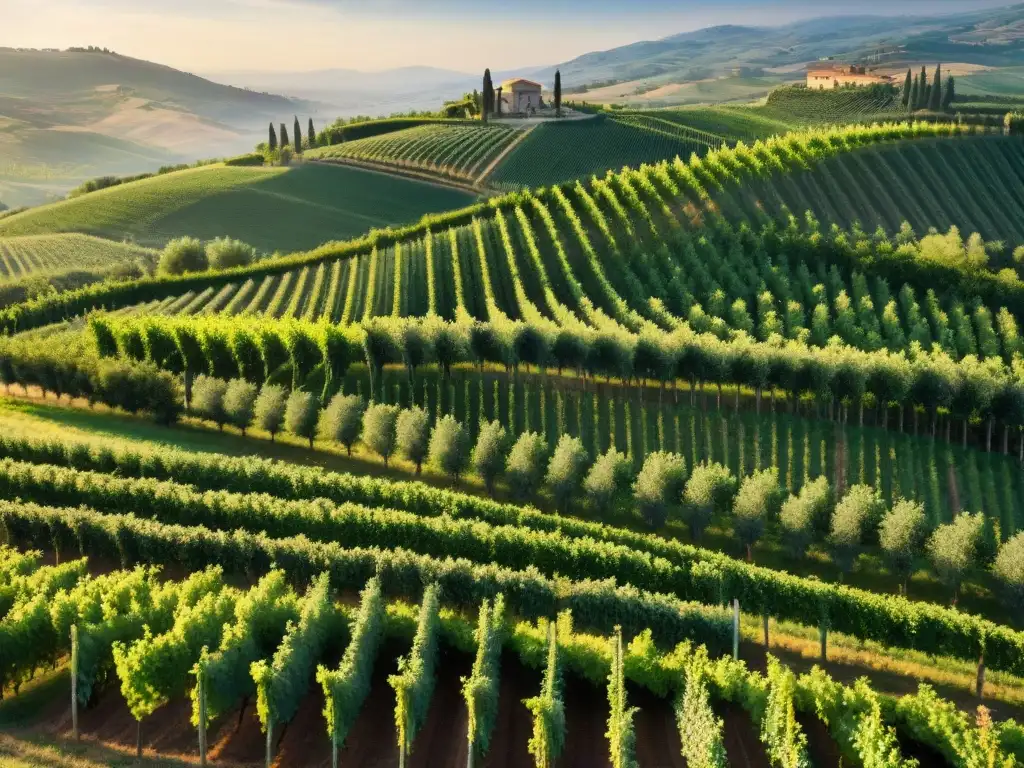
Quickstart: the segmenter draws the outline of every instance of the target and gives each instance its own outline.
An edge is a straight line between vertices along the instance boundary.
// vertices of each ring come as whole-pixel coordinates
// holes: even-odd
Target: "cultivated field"
[[[213,165],[163,175],[99,191],[0,219],[0,237],[65,232],[79,232],[118,240],[129,236],[141,244],[161,246],[174,237],[189,235],[207,239],[224,236],[239,238],[266,252],[311,248],[330,240],[353,237],[372,228],[413,221],[424,214],[466,205],[474,196],[457,190],[440,188],[416,181],[357,169],[309,165],[293,168],[228,167]]]
[[[141,258],[155,259],[155,253],[133,245],[77,234],[61,234],[0,238],[0,283],[20,280],[31,276],[44,276],[76,270],[94,269],[134,263]]]

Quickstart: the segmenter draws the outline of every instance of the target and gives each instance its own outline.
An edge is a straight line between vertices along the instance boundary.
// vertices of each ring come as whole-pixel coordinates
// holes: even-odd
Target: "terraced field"
[[[455,189],[446,189],[413,180],[350,168],[310,165],[292,168],[232,167],[213,165],[173,173],[110,188],[0,219],[0,237],[75,232],[119,240],[129,237],[143,245],[160,247],[174,237],[191,236],[207,239],[226,236],[242,240],[266,252],[311,248],[328,241],[354,237],[372,228],[415,221],[427,213],[446,210],[468,204],[475,196]]]
[[[518,130],[504,126],[464,125],[439,125],[419,126],[309,151],[305,155],[306,159],[328,161],[340,159],[348,159],[380,165],[423,172],[474,184],[489,165],[519,134]]]
[[[594,174],[602,175],[605,171],[681,157],[687,158],[693,153],[701,154],[711,147],[720,144],[720,140],[701,131],[671,126],[641,117],[622,118],[600,115],[592,119],[541,124],[513,151],[489,177],[488,184],[500,189],[529,188],[559,183],[577,178],[585,179]]]
[[[133,263],[141,257],[152,258],[153,252],[137,246],[79,234],[60,234],[0,238],[0,283],[19,280],[32,276],[41,276],[74,270],[81,270],[110,267],[126,263]]]

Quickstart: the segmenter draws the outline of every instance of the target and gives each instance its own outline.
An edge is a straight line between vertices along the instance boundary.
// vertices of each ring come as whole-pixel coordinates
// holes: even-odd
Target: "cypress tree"
[[[920,75],[920,79],[918,91],[918,99],[916,105],[916,109],[923,109],[928,106],[929,92],[928,78],[925,66],[922,66]]]
[[[276,150],[278,145],[277,141],[277,137],[273,123],[270,123],[269,128],[269,136],[268,147],[272,151]]]
[[[935,74],[929,96],[928,108],[932,111],[938,112],[940,110],[942,101],[942,83],[941,64],[937,64]]]
[[[307,137],[308,143],[310,148],[316,148],[316,135],[313,123],[312,118],[309,118],[307,132]]]
[[[296,153],[302,153],[302,140],[299,121],[295,115],[293,128],[294,134],[294,145]]]
[[[902,97],[902,104],[904,108],[908,108],[911,104],[910,99],[913,86],[913,77],[910,67],[908,69],[903,88]]]
[[[955,97],[955,84],[953,75],[948,75],[942,101],[942,108],[945,112],[949,110]]]
[[[482,118],[484,122],[487,122],[490,113],[493,109],[494,105],[494,100],[493,85],[490,71],[487,67],[483,76],[482,97]]]
[[[920,76],[915,76],[913,82],[910,93],[909,102],[909,110],[913,111],[917,109],[920,79]]]
[[[289,144],[289,139],[286,127],[284,123],[280,124],[280,146],[283,147]]]
[[[560,70],[556,70],[554,84],[554,100],[556,112],[556,115],[560,116],[561,114],[562,88]]]

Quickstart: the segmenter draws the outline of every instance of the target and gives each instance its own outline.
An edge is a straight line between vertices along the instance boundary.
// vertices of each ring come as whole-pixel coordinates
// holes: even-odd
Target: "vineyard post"
[[[200,661],[198,678],[197,682],[198,686],[199,717],[198,730],[198,735],[200,759],[200,765],[205,767],[207,765],[206,724],[206,680],[205,665]]]
[[[142,752],[142,741],[141,718],[137,722],[137,733],[136,752],[137,764],[141,766]]]
[[[986,670],[984,656],[984,651],[980,654],[977,670],[976,689],[976,694],[978,698],[982,698],[984,693],[985,678]]]
[[[766,611],[763,615],[763,625],[764,645],[766,650],[770,647],[769,638],[769,615]]]
[[[733,599],[733,656],[734,660],[739,660],[740,625],[740,608],[738,599]]]
[[[828,626],[824,621],[819,625],[820,647],[820,656],[822,662],[827,661],[827,646]]]
[[[77,682],[79,662],[79,646],[77,626],[72,624],[71,629],[71,705],[72,727],[72,737],[76,742],[80,738],[78,722],[77,689]]]
[[[332,744],[332,768],[338,768],[338,745],[337,736],[336,732],[332,732],[331,740]]]
[[[271,768],[273,760],[273,743],[272,739],[273,727],[273,722],[272,717],[268,715],[267,722],[265,758],[266,768]]]

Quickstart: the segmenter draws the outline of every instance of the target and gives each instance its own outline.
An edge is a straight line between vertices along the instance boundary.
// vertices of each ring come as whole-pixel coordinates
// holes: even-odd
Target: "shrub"
[[[591,467],[583,483],[583,490],[593,506],[598,512],[605,513],[624,502],[628,496],[633,473],[632,465],[627,456],[612,447],[605,453],[599,456]]]
[[[215,423],[221,431],[227,419],[224,402],[228,383],[222,380],[211,376],[199,375],[193,383],[191,405],[192,412],[199,417]]]
[[[921,504],[915,501],[899,500],[883,518],[879,530],[879,544],[893,572],[901,577],[901,592],[906,592],[906,583],[912,571],[914,561],[921,549],[926,520],[925,510]]]
[[[171,375],[158,369],[151,363],[136,364],[115,360],[103,360],[98,367],[94,397],[112,407],[120,408],[130,413],[145,411],[152,413],[158,422],[167,425],[176,421],[181,412],[180,397],[177,384]]]
[[[508,433],[500,422],[496,420],[489,422],[482,422],[479,429],[476,445],[473,450],[471,462],[474,469],[484,482],[488,491],[492,496],[495,481],[500,475],[505,466],[509,447]]]
[[[550,491],[556,506],[560,510],[567,511],[570,503],[574,497],[578,495],[590,457],[581,439],[564,433],[559,440],[549,462],[545,483]]]
[[[733,509],[735,517],[734,528],[738,539],[745,548],[748,562],[753,560],[752,549],[763,533],[767,522],[778,514],[782,503],[783,492],[778,483],[777,470],[773,469],[760,471],[743,479],[736,497]]]
[[[839,502],[834,510],[829,538],[837,564],[844,573],[850,573],[859,554],[865,528],[873,522],[881,518],[885,508],[880,496],[872,487],[865,485],[853,485]]]
[[[396,424],[400,408],[396,406],[377,403],[371,403],[363,415],[363,442],[371,450],[379,455],[387,466],[391,455],[395,452],[397,438],[396,431]]]
[[[533,432],[526,432],[521,435],[513,446],[509,454],[506,466],[506,477],[513,496],[518,499],[524,499],[535,493],[539,487],[548,449],[546,442],[540,434]]]
[[[457,481],[460,476],[464,473],[468,463],[469,454],[468,449],[468,437],[462,424],[450,415],[446,415],[437,422],[431,434],[429,444],[429,455],[431,465],[437,470]]]
[[[321,439],[340,443],[345,447],[351,457],[352,447],[359,438],[362,430],[362,421],[366,406],[362,398],[357,395],[346,395],[339,393],[332,398],[327,408],[321,412],[318,427],[319,434]]]
[[[698,541],[714,514],[727,514],[737,490],[738,481],[728,468],[718,462],[700,464],[695,467],[686,485],[683,495],[683,513],[688,522],[693,540]]]
[[[228,238],[217,238],[206,245],[206,252],[209,268],[220,270],[246,266],[252,263],[256,257],[256,252],[253,247],[241,241]]]
[[[263,386],[255,403],[255,417],[252,425],[269,433],[273,441],[284,425],[287,394],[282,386],[268,384]]]
[[[804,557],[816,531],[820,528],[819,521],[827,518],[832,499],[832,492],[826,477],[822,476],[802,486],[799,495],[791,495],[783,504],[780,513],[780,521],[783,539],[792,555],[797,558]]]
[[[634,484],[634,493],[640,512],[649,525],[653,527],[660,527],[664,525],[671,511],[678,510],[686,480],[686,461],[680,454],[664,452],[656,452],[648,455]]]
[[[427,458],[430,435],[429,413],[422,408],[414,406],[399,412],[396,422],[396,443],[399,454],[406,459],[415,464],[417,476],[421,473],[422,462]]]
[[[319,413],[319,402],[312,394],[299,390],[294,390],[288,398],[286,406],[284,420],[286,430],[294,436],[303,438],[308,440],[310,449],[313,447]]]
[[[978,550],[984,527],[984,513],[961,513],[953,522],[939,526],[934,532],[926,547],[938,577],[953,590],[953,603],[956,604],[961,584],[976,565]]]
[[[260,166],[264,165],[265,159],[262,153],[255,152],[245,154],[225,159],[223,163],[227,166]]]
[[[1019,532],[1000,547],[993,568],[993,572],[1001,587],[1007,606],[1018,616],[1024,613],[1024,532]]]
[[[183,237],[169,242],[162,251],[159,263],[159,272],[168,275],[179,275],[189,272],[201,272],[208,269],[208,260],[205,248],[199,240],[189,237]]]
[[[257,387],[244,379],[237,378],[230,381],[227,386],[223,400],[223,409],[228,423],[240,429],[244,436],[254,417],[255,411],[255,403],[258,393]]]

